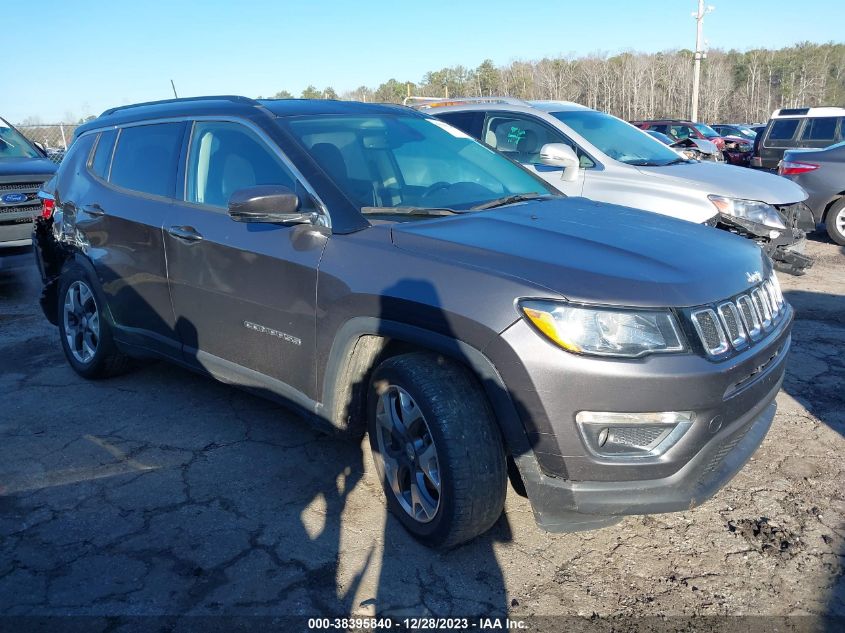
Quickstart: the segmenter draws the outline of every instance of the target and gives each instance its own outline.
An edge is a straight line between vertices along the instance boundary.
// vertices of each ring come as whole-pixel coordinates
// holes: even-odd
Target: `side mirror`
[[[260,185],[237,190],[231,195],[228,206],[228,214],[234,220],[240,222],[252,222],[290,225],[301,224],[314,224],[317,218],[317,213],[304,213],[299,211],[300,203],[299,197],[287,187],[276,185]]]
[[[566,181],[574,182],[577,178],[580,166],[580,162],[574,150],[568,145],[561,143],[550,143],[542,146],[540,153],[540,162],[545,165],[565,168],[561,178]]]

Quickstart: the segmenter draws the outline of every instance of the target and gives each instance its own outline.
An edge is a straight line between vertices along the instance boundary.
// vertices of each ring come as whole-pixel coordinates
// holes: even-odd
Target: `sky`
[[[20,36],[6,41],[0,61],[0,116],[16,123],[33,116],[43,123],[68,121],[118,105],[173,97],[169,80],[173,79],[180,97],[211,94],[271,95],[283,89],[297,95],[310,83],[322,89],[330,85],[338,94],[362,85],[373,87],[391,78],[418,82],[427,71],[458,64],[473,68],[488,57],[500,66],[517,59],[531,60],[549,56],[579,56],[595,52],[654,51],[694,47],[696,0],[542,0],[308,0],[0,0],[0,20],[7,34],[14,23],[22,25]],[[844,0],[709,0],[716,9],[705,18],[704,34],[711,48],[778,48],[801,42],[843,42]],[[13,52],[14,42],[25,42],[18,55]],[[10,79],[28,77],[22,84]]]

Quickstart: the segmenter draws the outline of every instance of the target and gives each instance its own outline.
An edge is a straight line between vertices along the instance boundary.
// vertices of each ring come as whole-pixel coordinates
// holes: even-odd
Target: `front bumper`
[[[500,336],[501,344],[489,350],[522,416],[532,451],[514,456],[539,525],[552,532],[591,529],[613,523],[624,515],[687,510],[710,498],[738,472],[762,441],[774,417],[774,400],[782,382],[789,350],[792,308],[764,340],[726,360],[716,363],[694,354],[660,355],[626,361],[576,356],[552,346],[520,320]],[[615,458],[597,455],[587,448],[574,418],[579,411],[645,412],[650,411],[693,411],[696,419],[686,432],[663,453],[648,456]],[[513,354],[511,363],[504,361],[506,346]],[[513,358],[528,359],[524,364]]]
[[[775,205],[787,228],[783,230],[777,230],[777,237],[771,237],[772,228],[745,219],[723,214],[719,216],[719,227],[736,234],[754,240],[775,263],[778,270],[796,275],[802,275],[813,265],[814,260],[803,253],[806,240],[806,231],[815,229],[815,223],[811,209],[804,202],[787,205]]]
[[[553,478],[542,474],[526,485],[537,524],[549,532],[568,532],[599,528],[618,522],[623,516],[681,511],[692,509],[712,497],[734,477],[750,458],[762,442],[772,423],[776,410],[774,399],[780,387],[780,380],[765,400],[706,444],[697,455],[673,475],[659,479],[628,482],[569,482]]]

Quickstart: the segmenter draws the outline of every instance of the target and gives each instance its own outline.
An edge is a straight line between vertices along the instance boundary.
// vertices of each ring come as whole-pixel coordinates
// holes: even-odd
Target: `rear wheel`
[[[833,241],[840,245],[845,245],[845,198],[841,198],[829,210],[826,217],[826,226],[828,234]]]
[[[506,491],[507,466],[500,433],[481,388],[469,373],[459,365],[428,353],[410,353],[388,359],[374,371],[368,406],[369,436],[376,468],[386,495],[389,508],[408,531],[427,545],[446,548],[468,541],[489,529],[501,515]]]
[[[77,373],[86,378],[103,378],[123,372],[129,365],[130,359],[119,351],[114,344],[110,325],[103,311],[103,303],[97,296],[94,284],[85,270],[77,264],[72,264],[63,271],[59,288],[58,321],[63,351],[70,365]]]

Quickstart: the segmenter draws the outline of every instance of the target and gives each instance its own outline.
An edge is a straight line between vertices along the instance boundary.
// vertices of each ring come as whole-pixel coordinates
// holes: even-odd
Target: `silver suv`
[[[685,159],[646,133],[618,118],[571,102],[553,101],[525,101],[509,98],[472,98],[439,102],[425,102],[420,108],[480,140],[523,165],[567,194],[638,208],[698,223],[707,223],[753,239],[785,270],[799,274],[813,262],[802,254],[806,230],[814,230],[814,223],[809,210],[803,203],[808,194],[800,187],[776,176],[731,166]]]

